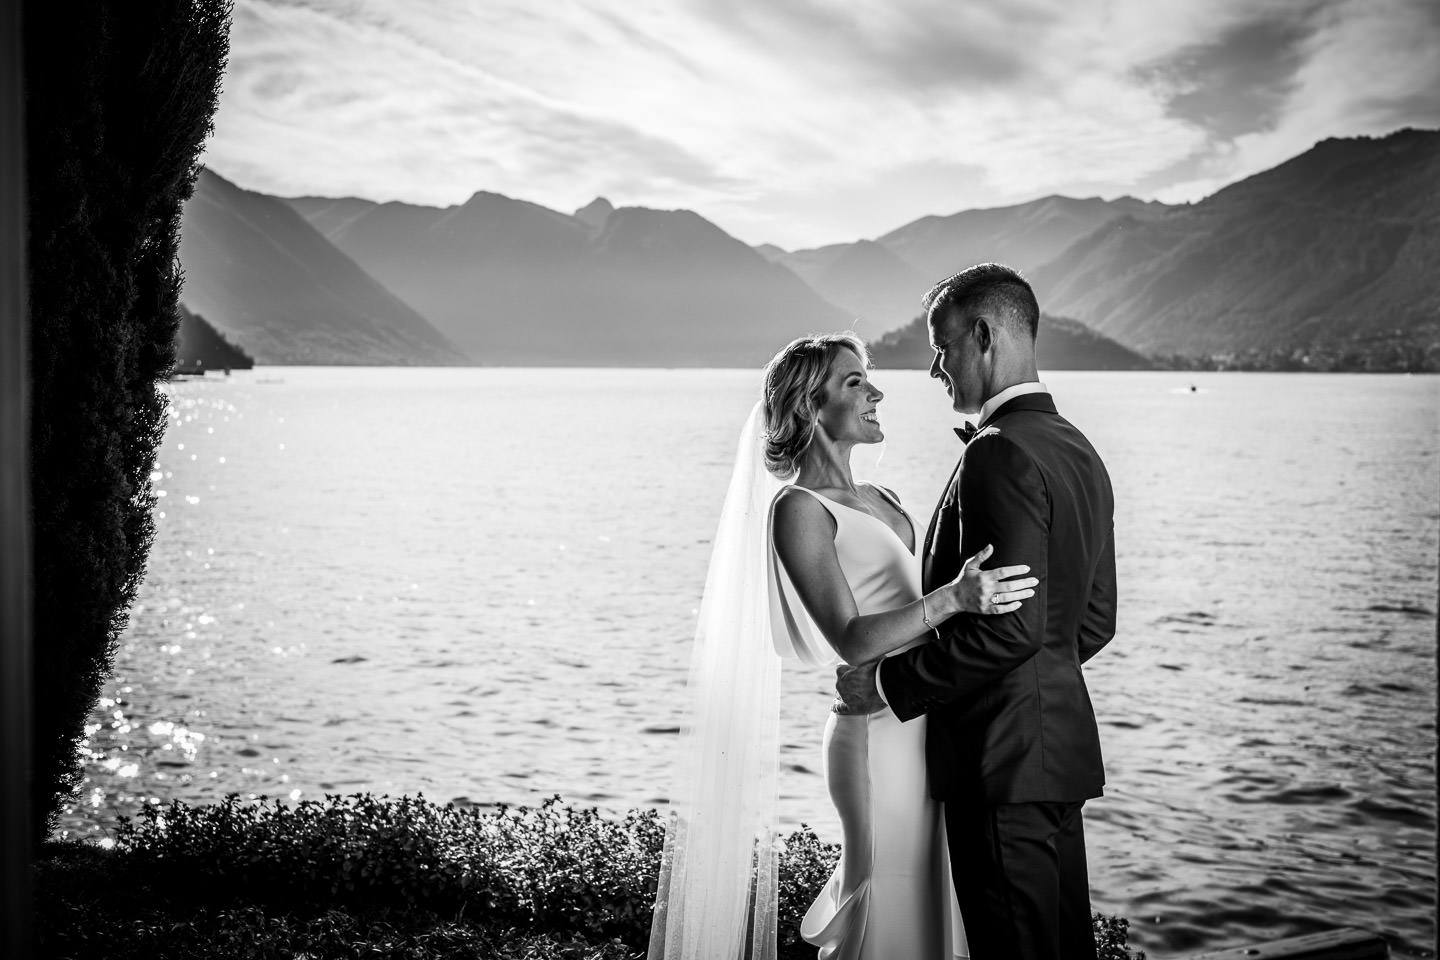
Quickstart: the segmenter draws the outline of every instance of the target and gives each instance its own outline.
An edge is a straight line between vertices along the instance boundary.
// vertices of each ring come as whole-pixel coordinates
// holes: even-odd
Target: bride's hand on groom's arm
[[[979,566],[994,553],[993,545],[988,545],[964,562],[959,575],[942,589],[949,591],[956,611],[989,615],[1004,614],[1020,609],[1023,601],[1032,597],[1039,582],[1037,578],[1024,576],[1032,569],[1027,565],[1009,565],[986,570]]]
[[[835,713],[843,715],[866,715],[876,713],[886,709],[886,705],[879,695],[876,682],[876,675],[880,659],[875,659],[855,666],[843,665],[837,668],[837,699],[833,709]]]

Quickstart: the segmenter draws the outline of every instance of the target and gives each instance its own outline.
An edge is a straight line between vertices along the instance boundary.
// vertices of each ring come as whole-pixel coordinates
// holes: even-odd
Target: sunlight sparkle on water
[[[122,778],[131,778],[137,776],[140,766],[136,762],[126,763],[120,757],[110,757],[100,765],[105,769]]]

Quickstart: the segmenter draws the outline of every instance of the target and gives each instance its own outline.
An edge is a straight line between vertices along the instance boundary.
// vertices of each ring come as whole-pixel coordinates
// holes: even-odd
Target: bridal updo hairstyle
[[[790,479],[798,473],[800,459],[811,444],[818,421],[818,409],[825,402],[824,387],[839,351],[850,350],[868,369],[870,362],[865,343],[851,332],[798,338],[785,347],[766,365],[764,372],[765,466],[772,474],[781,479]]]

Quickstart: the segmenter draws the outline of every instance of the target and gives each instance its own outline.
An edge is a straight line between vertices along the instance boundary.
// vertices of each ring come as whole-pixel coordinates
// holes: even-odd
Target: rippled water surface
[[[232,792],[301,798],[366,790],[472,803],[531,802],[552,794],[611,810],[662,803],[710,537],[757,374],[737,371],[274,369],[172,385],[173,414],[157,470],[161,517],[147,579],[91,730],[87,780],[65,828],[98,835],[150,798],[208,801]],[[1157,958],[1349,925],[1383,931],[1400,957],[1434,956],[1436,624],[1440,377],[1065,373],[1046,376],[1062,411],[1092,438],[1115,479],[1122,608],[1118,638],[1086,668],[1104,739],[1109,788],[1086,808],[1095,906],[1132,918],[1132,942]],[[958,452],[943,391],[920,372],[877,372],[888,444],[871,474],[897,490],[923,523]],[[819,736],[831,696],[828,675],[792,671],[786,678],[782,815],[839,839],[819,773]]]

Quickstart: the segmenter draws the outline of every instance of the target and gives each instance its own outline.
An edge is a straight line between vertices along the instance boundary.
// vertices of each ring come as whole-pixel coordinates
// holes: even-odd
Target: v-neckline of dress
[[[911,530],[912,539],[915,543],[914,547],[905,545],[903,538],[890,524],[867,511],[852,507],[844,503],[829,497],[811,488],[801,487],[816,496],[830,503],[866,517],[883,526],[901,545],[912,557],[916,557],[919,546],[918,532],[913,520],[907,511],[897,505],[897,509],[905,519]]]

